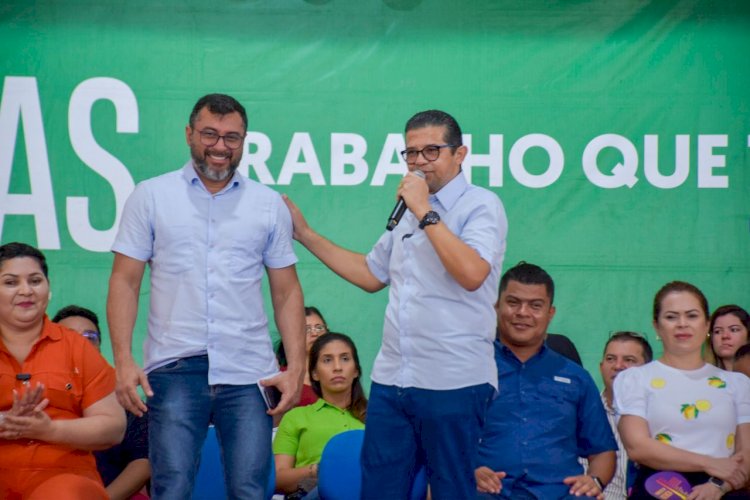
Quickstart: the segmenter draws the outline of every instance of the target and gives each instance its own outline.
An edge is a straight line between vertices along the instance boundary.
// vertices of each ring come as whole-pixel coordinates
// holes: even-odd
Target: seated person
[[[704,294],[691,283],[675,281],[666,284],[656,293],[653,303],[653,325],[663,347],[663,353],[659,359],[639,367],[633,367],[621,373],[614,381],[614,400],[619,419],[618,428],[629,457],[640,466],[629,498],[651,499],[647,480],[659,471],[680,472],[692,486],[691,499],[748,498],[743,488],[750,474],[750,381],[743,375],[725,371],[705,362],[702,356],[702,347],[709,329],[708,303]]]
[[[602,498],[604,489],[614,473],[616,444],[594,381],[582,367],[545,346],[547,328],[554,315],[554,284],[550,276],[538,266],[522,262],[502,275],[497,305],[499,337],[495,342],[495,355],[499,379],[499,396],[490,403],[483,430],[475,475],[481,498],[544,499],[564,499],[582,497]],[[590,470],[585,474],[578,456],[587,457]]]
[[[112,500],[118,500],[131,498],[140,492],[144,494],[148,491],[146,487],[151,475],[148,457],[148,419],[146,415],[139,417],[126,411],[127,421],[126,432],[122,443],[106,450],[94,451],[98,470],[102,478],[108,494]],[[101,335],[97,315],[91,310],[73,305],[60,309],[52,321],[79,333],[89,340],[98,350],[101,345]]]
[[[367,402],[360,382],[361,368],[356,347],[348,336],[338,333],[327,333],[316,340],[311,347],[308,371],[313,390],[321,398],[312,405],[294,408],[284,415],[274,440],[273,447],[276,471],[276,491],[287,494],[302,490],[309,493],[317,485],[317,470],[323,450],[329,439],[340,432],[364,428]]]
[[[0,247],[0,499],[48,500],[109,499],[102,483],[91,451],[110,447],[122,441],[126,423],[125,415],[115,396],[115,372],[97,350],[82,336],[50,321],[46,314],[50,291],[46,259],[39,250],[23,243],[8,243]]]
[[[615,378],[623,371],[631,367],[640,366],[652,361],[653,355],[652,349],[647,339],[637,332],[619,331],[611,335],[605,345],[602,359],[599,366],[604,388],[601,394],[601,398],[608,416],[609,422],[618,445],[616,469],[613,477],[603,493],[606,500],[620,500],[626,497],[628,486],[635,478],[634,464],[630,462],[620,439],[617,429],[616,413],[613,404],[613,386]]]
[[[306,352],[307,358],[306,362],[309,363],[311,346],[318,337],[327,333],[328,329],[327,325],[320,311],[315,306],[305,306],[306,335]],[[313,403],[318,400],[318,395],[313,391],[309,375],[306,371],[300,400],[297,406],[306,406]],[[279,341],[277,349],[277,359],[279,363],[281,371],[285,371],[287,363],[283,344]]]

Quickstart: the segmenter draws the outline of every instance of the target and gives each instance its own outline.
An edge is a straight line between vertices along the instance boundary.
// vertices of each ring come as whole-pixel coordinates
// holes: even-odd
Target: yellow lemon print
[[[666,444],[671,445],[672,439],[668,434],[662,433],[660,433],[655,436],[655,439],[662,443]]]
[[[693,404],[683,404],[680,410],[686,420],[693,420],[697,418],[699,411],[697,407]]]
[[[666,381],[662,378],[655,378],[651,380],[650,384],[652,388],[657,389],[661,389],[665,387],[666,383]]]
[[[730,450],[734,450],[735,442],[735,437],[734,433],[731,433],[727,436],[726,441],[726,447]]]
[[[726,388],[726,382],[721,379],[722,378],[717,377],[713,376],[715,377],[709,377],[708,380],[708,384],[712,387],[721,389]]]
[[[695,405],[697,409],[703,412],[708,411],[712,408],[712,406],[710,402],[706,400],[700,400],[696,401]]]

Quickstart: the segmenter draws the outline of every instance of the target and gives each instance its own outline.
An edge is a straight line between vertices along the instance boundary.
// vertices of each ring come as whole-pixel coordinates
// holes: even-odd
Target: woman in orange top
[[[114,371],[88,341],[77,333],[50,322],[45,313],[50,293],[46,261],[41,251],[22,243],[11,243],[0,246],[0,499],[106,499],[107,495],[99,477],[91,450],[108,448],[122,440],[125,427],[125,416],[114,395],[115,379]]]

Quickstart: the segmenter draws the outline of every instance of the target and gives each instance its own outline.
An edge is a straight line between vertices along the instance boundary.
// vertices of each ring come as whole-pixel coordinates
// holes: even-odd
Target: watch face
[[[723,487],[725,483],[725,481],[724,480],[711,476],[708,481],[715,485],[721,487]]]
[[[440,217],[438,213],[433,211],[430,211],[425,214],[420,224],[421,227],[425,227],[424,226],[438,223],[440,221]]]

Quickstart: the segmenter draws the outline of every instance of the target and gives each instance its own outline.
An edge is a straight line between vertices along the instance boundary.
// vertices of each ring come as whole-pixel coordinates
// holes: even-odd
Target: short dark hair
[[[235,112],[239,113],[243,122],[245,130],[247,130],[247,117],[245,109],[238,101],[229,95],[221,94],[209,94],[200,98],[196,103],[189,117],[189,126],[194,129],[195,120],[197,116],[203,108],[207,108],[212,114],[226,115]]]
[[[662,308],[662,303],[666,296],[671,293],[678,293],[685,292],[693,294],[698,300],[707,320],[709,316],[709,309],[708,302],[704,294],[695,286],[689,283],[682,281],[672,281],[661,287],[654,297],[653,308],[653,321],[657,320]]]
[[[612,334],[611,335],[605,344],[603,352],[606,353],[607,348],[613,341],[617,341],[621,342],[630,341],[636,342],[640,344],[645,362],[648,363],[653,360],[653,351],[651,346],[647,339],[644,336],[637,332],[627,331],[619,331]]]
[[[462,139],[462,131],[457,121],[449,114],[443,111],[437,110],[428,110],[417,113],[408,120],[405,127],[405,132],[430,126],[445,127],[445,134],[443,138],[446,144],[451,144],[455,146],[452,151],[463,144]]]
[[[352,382],[351,403],[348,409],[354,417],[364,423],[366,419],[367,405],[367,399],[364,393],[360,380],[362,376],[362,370],[356,346],[351,338],[345,334],[333,332],[330,332],[317,338],[311,346],[308,368],[308,373],[313,390],[317,396],[323,398],[322,390],[320,382],[313,379],[312,374],[316,367],[322,349],[329,343],[335,341],[340,341],[344,343],[351,349],[356,368],[359,374]]]
[[[544,285],[550,300],[550,306],[554,301],[554,294],[555,290],[554,283],[551,277],[545,270],[538,266],[521,260],[519,263],[505,272],[501,278],[499,288],[499,294],[506,290],[509,282],[514,281],[527,285]]]
[[[48,268],[44,254],[34,247],[24,243],[18,242],[12,242],[0,246],[0,267],[1,269],[4,261],[16,258],[31,258],[37,261],[46,279],[48,279]]]
[[[750,355],[750,343],[746,343],[738,348],[734,355],[734,360],[736,361],[742,358]]]
[[[75,305],[69,305],[60,309],[55,315],[52,320],[52,322],[57,323],[66,318],[71,317],[82,317],[90,321],[95,325],[97,332],[101,333],[98,317],[94,312],[89,309]]]

